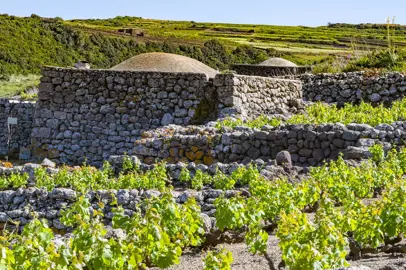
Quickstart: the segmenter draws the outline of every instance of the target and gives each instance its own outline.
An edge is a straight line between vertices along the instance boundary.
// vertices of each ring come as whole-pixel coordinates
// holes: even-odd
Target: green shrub
[[[403,63],[406,59],[406,54],[404,50],[401,50],[389,48],[382,50],[376,50],[371,52],[364,56],[360,57],[360,58],[349,63],[347,67],[345,67],[343,71],[347,72],[352,71],[374,68],[388,70],[402,70],[403,66]]]

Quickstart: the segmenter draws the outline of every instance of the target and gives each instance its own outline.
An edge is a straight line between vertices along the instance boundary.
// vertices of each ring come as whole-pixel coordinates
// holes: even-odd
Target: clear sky
[[[312,26],[325,25],[329,22],[362,23],[360,22],[385,23],[387,16],[396,16],[396,23],[406,24],[406,0],[244,0],[202,0],[198,1],[192,0],[79,0],[0,0],[0,14],[5,13],[20,16],[28,16],[34,13],[44,17],[61,17],[65,19],[82,18],[109,18],[121,15],[136,16],[145,18],[195,21],[206,22],[248,23],[257,24],[290,25],[303,25]]]

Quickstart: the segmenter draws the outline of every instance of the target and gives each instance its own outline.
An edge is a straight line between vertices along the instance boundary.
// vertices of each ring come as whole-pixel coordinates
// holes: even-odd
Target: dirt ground
[[[240,243],[236,244],[222,244],[226,249],[232,252],[234,261],[232,265],[232,270],[269,270],[268,263],[264,257],[257,255],[254,256],[249,253],[244,243]],[[396,255],[380,253],[375,255],[364,255],[364,258],[358,261],[348,261],[353,266],[367,266],[374,270],[406,270],[406,256],[402,255],[396,256]],[[203,269],[203,265],[202,260],[205,255],[205,252],[197,253],[186,253],[182,257],[179,265],[174,266],[168,269],[175,270],[199,270]],[[272,235],[270,235],[268,243],[268,249],[269,253],[273,259],[276,266],[281,262],[281,252],[278,246],[278,241],[276,237]]]

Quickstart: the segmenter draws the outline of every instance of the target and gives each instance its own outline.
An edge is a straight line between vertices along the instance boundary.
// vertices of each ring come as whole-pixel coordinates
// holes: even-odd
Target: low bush
[[[278,126],[283,123],[288,124],[316,124],[339,123],[347,124],[352,123],[362,123],[374,126],[384,123],[390,124],[396,121],[406,120],[406,98],[401,100],[393,102],[392,106],[388,108],[382,105],[375,107],[368,103],[363,102],[358,105],[355,105],[347,103],[343,108],[339,108],[335,105],[331,105],[323,103],[316,103],[306,108],[305,113],[292,116],[292,117],[285,122],[275,118],[262,115],[250,121],[244,121],[240,119],[227,118],[217,122],[216,126],[217,128],[228,127],[234,128],[237,126],[246,126],[252,128],[260,128],[266,125],[271,126]]]

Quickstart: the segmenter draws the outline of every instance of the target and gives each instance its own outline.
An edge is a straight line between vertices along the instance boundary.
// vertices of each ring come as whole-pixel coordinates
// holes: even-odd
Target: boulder
[[[276,161],[277,165],[286,166],[291,167],[292,165],[292,161],[290,153],[287,151],[282,151],[278,153],[277,153],[276,157]]]
[[[344,158],[347,159],[363,159],[370,158],[372,155],[369,151],[367,147],[359,147],[349,146],[343,151],[344,153]]]
[[[52,168],[56,168],[56,163],[46,158],[42,161],[41,165],[44,167]]]

